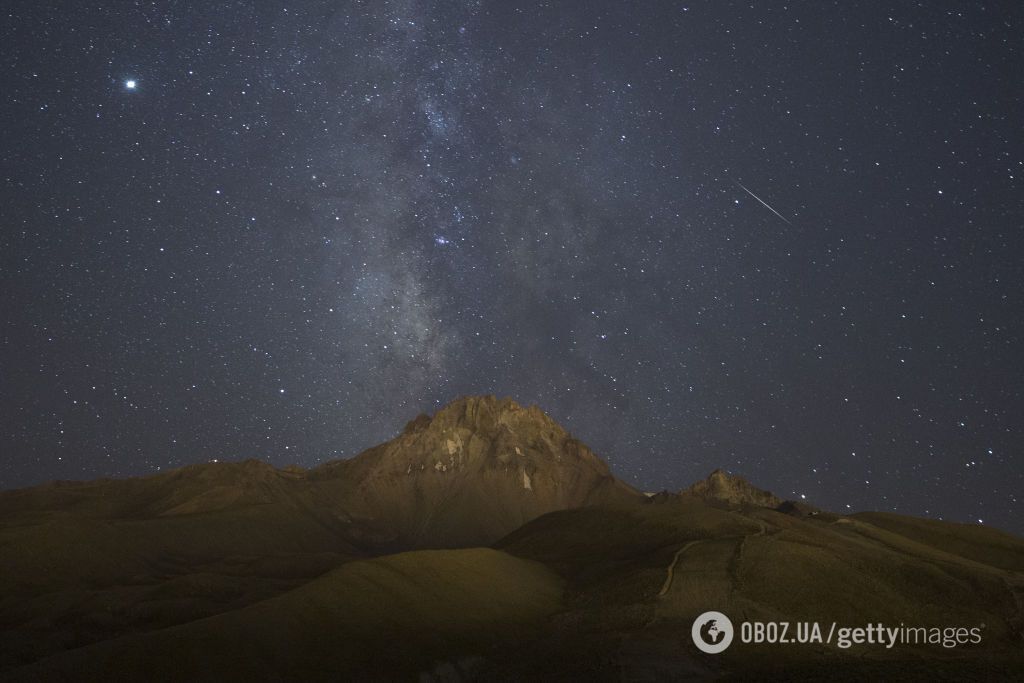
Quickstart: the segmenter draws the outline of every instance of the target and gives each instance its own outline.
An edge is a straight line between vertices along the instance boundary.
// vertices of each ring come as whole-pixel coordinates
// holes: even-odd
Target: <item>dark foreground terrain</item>
[[[487,397],[458,400],[434,416],[417,418],[395,439],[354,458],[310,470],[276,468],[254,461],[200,465],[141,479],[54,484],[0,494],[0,679],[5,680],[619,680],[727,679],[740,680],[1010,680],[1024,678],[1024,540],[991,529],[878,513],[843,516],[784,501],[720,471],[685,491],[647,496],[614,479],[603,462],[540,411]],[[754,644],[739,640],[742,621],[900,626],[977,628],[981,642],[960,645]],[[734,643],[719,655],[700,653],[689,634],[695,617],[709,609],[724,612],[737,627]]]

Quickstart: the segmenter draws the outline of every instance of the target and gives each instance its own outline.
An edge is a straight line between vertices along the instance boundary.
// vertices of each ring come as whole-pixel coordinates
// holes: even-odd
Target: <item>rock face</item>
[[[534,405],[526,409],[511,400],[488,396],[462,398],[448,405],[432,417],[423,414],[407,424],[402,434],[347,461],[332,462],[309,473],[309,478],[331,489],[329,482],[339,478],[356,484],[343,494],[345,510],[356,517],[368,519],[397,533],[394,543],[401,547],[452,547],[490,543],[530,520],[551,511],[642,497],[640,493],[614,478],[604,462]]]
[[[755,487],[742,478],[728,473],[720,469],[716,469],[704,480],[698,482],[680,493],[690,494],[706,500],[718,501],[737,506],[750,505],[777,509],[784,501],[767,491]]]

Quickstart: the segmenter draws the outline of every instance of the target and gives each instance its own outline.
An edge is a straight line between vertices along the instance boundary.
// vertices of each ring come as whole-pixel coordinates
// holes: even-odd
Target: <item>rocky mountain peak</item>
[[[491,542],[529,519],[548,512],[604,501],[639,497],[638,493],[612,476],[605,462],[537,407],[524,407],[512,399],[489,396],[466,396],[449,403],[432,416],[421,415],[408,423],[400,435],[349,460],[328,464],[312,475],[316,478],[344,477],[360,484],[347,498],[351,508],[373,519],[389,519],[391,527],[403,530],[403,538],[415,544],[448,545],[467,542]]]
[[[754,505],[763,507],[776,508],[782,504],[783,500],[769,492],[755,487],[741,477],[729,473],[721,469],[716,469],[705,479],[697,482],[683,492],[710,500],[715,500],[735,505]]]
[[[492,395],[483,396],[466,396],[456,399],[439,410],[430,420],[431,425],[442,428],[465,428],[475,431],[491,432],[499,429],[503,426],[516,426],[523,427],[530,425],[537,429],[565,433],[559,425],[536,406],[524,407],[510,398],[498,398]]]
[[[524,407],[510,398],[497,398],[493,396],[466,396],[449,403],[432,416],[422,414],[407,424],[401,434],[386,446],[382,460],[414,469],[424,465],[433,466],[445,472],[484,460],[531,471],[572,456],[581,464],[602,474],[608,474],[607,466],[585,446],[536,406]]]

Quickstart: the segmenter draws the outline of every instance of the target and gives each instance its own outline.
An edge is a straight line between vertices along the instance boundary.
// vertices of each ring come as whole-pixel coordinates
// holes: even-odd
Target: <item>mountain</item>
[[[681,493],[696,496],[711,501],[717,501],[731,505],[751,505],[776,509],[783,505],[784,501],[771,493],[755,487],[741,477],[729,474],[720,469],[716,469],[705,479],[695,483]]]
[[[399,548],[448,547],[489,544],[535,517],[555,510],[641,498],[640,493],[612,476],[606,464],[536,406],[525,408],[510,400],[487,396],[461,398],[431,416],[422,415],[410,422],[399,436],[350,460],[332,462],[309,473],[308,478],[322,495],[318,499],[326,507],[338,504],[350,514],[375,520],[396,533],[394,544]],[[338,479],[355,484],[341,493],[329,483]]]
[[[603,461],[536,407],[525,408],[508,399],[469,397],[453,402],[432,416],[419,415],[395,438],[348,460],[334,461],[308,471],[297,468],[278,469],[258,461],[204,463],[137,479],[55,483],[0,494],[0,628],[6,637],[0,663],[29,661],[44,655],[134,631],[158,629],[234,610],[296,587],[350,561],[411,549],[486,546],[533,518],[554,510],[642,498],[638,492],[614,478]]]
[[[614,478],[603,461],[538,409],[491,397],[468,397],[410,422],[398,436],[357,456],[311,469],[279,469],[257,461],[200,464],[137,479],[58,483],[0,494],[0,680],[606,680],[714,679],[893,680],[1011,679],[1024,669],[1024,540],[989,528],[871,512],[844,516],[783,500],[719,469],[682,492],[646,497]],[[698,652],[689,637],[694,617],[712,608],[740,621],[981,628],[982,642],[958,648],[921,644],[889,648],[873,646],[735,644],[719,656]]]

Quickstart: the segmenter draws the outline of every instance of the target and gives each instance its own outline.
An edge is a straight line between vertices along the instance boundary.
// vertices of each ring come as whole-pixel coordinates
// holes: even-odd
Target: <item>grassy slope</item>
[[[882,512],[868,512],[852,515],[854,519],[866,522],[872,525],[962,557],[1004,569],[1024,573],[1024,540],[993,528],[979,525],[962,524],[917,518]]]
[[[860,661],[864,672],[875,671],[872,660],[893,676],[913,672],[917,657],[937,663],[966,656],[958,665],[961,674],[1003,670],[1020,665],[1021,611],[1009,584],[1024,577],[1000,568],[1019,541],[988,530],[925,522],[922,530],[904,528],[906,536],[857,520],[802,518],[756,508],[725,510],[683,499],[659,505],[566,511],[542,517],[507,536],[497,545],[511,553],[548,563],[568,578],[567,611],[555,620],[559,649],[592,653],[592,669],[566,669],[566,675],[595,675],[622,667],[656,678],[709,675],[779,664],[804,666],[808,676],[822,677],[833,667]],[[713,608],[740,619],[792,621],[817,620],[853,626],[882,622],[892,625],[985,626],[984,645],[973,650],[853,648],[847,652],[811,647],[739,647],[717,658],[697,657],[687,635],[694,616]],[[515,659],[521,676],[533,676],[544,670],[543,656],[525,653]],[[674,559],[674,577],[664,595],[659,595]],[[950,533],[960,541],[954,545],[944,540]]]
[[[314,678],[329,671],[416,673],[442,660],[482,654],[501,640],[507,655],[474,664],[487,674],[511,667],[520,675],[561,674],[594,677],[628,666],[657,678],[714,673],[716,667],[781,661],[814,667],[838,654],[804,649],[736,649],[711,661],[695,660],[686,634],[694,615],[711,608],[750,619],[839,621],[850,626],[876,622],[948,625],[987,624],[984,656],[1021,650],[1024,541],[991,529],[876,513],[795,517],[760,508],[728,509],[683,496],[662,504],[632,502],[551,513],[524,525],[487,550],[416,552],[345,564],[356,552],[343,539],[346,520],[317,512],[335,498],[333,480],[313,482],[325,490],[296,496],[287,480],[258,466],[241,464],[246,475],[239,489],[236,469],[214,468],[154,480],[155,490],[132,483],[73,485],[39,493],[33,505],[2,499],[0,526],[0,667],[106,639],[95,645],[53,656],[20,673],[76,672],[97,679],[110,675],[150,678],[156,666],[175,661],[174,675],[194,679],[287,672]],[[845,654],[866,658],[907,655],[860,649]],[[120,502],[112,508],[109,486],[123,486]],[[553,659],[574,660],[560,669],[547,664]],[[932,660],[956,653],[920,652]]]
[[[329,530],[293,506],[265,504],[209,512],[142,519],[108,519],[57,512],[38,512],[5,519],[0,529],[0,669],[72,647],[77,647],[130,632],[161,628],[231,610],[291,589],[351,559],[355,554]]]
[[[448,551],[420,551],[349,563],[293,591],[236,611],[168,629],[120,639],[57,655],[30,667],[10,672],[16,681],[73,674],[76,680],[266,680],[284,675],[297,680],[338,680],[338,676],[382,678],[431,670],[446,659],[454,666],[472,667],[473,656],[486,655],[491,648],[537,630],[538,624],[560,607],[562,580],[541,565],[486,548]]]

